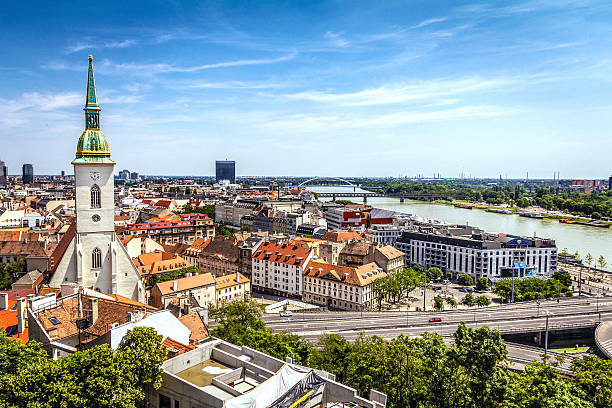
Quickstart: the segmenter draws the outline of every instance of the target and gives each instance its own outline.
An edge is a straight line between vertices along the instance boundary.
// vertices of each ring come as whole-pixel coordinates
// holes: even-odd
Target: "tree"
[[[579,261],[581,260],[581,257],[578,251],[576,251],[572,256],[574,260],[578,262]]]
[[[117,351],[122,364],[126,367],[131,367],[131,370],[127,370],[130,376],[131,383],[142,389],[150,385],[157,389],[161,386],[162,379],[160,367],[166,358],[167,350],[162,346],[163,336],[158,334],[152,327],[137,327],[128,331],[119,344]]]
[[[11,280],[11,284],[17,280],[26,273],[27,265],[24,257],[20,256],[17,260],[10,263],[6,265],[6,271],[8,275]]]
[[[439,296],[435,296],[434,299],[434,309],[438,311],[440,311],[444,310],[444,299]]]
[[[215,234],[220,236],[224,236],[228,238],[234,237],[233,236],[233,231],[229,228],[228,228],[224,222],[221,222],[215,226]]]
[[[11,407],[69,407],[134,408],[144,406],[146,387],[160,388],[161,380],[161,365],[166,355],[166,349],[161,346],[162,337],[151,328],[138,327],[126,333],[116,352],[105,344],[71,354],[55,360],[49,360],[38,343],[32,341],[25,346],[12,339],[0,339],[0,354],[4,357],[9,356],[9,361],[19,355],[21,360],[10,369],[0,372],[0,405]]]
[[[467,293],[464,297],[461,302],[462,304],[470,307],[474,306],[475,302],[474,295],[473,297],[472,293]]]
[[[603,256],[604,255],[600,255],[600,256],[598,259],[597,264],[600,270],[601,269],[605,269],[607,265],[607,262]]]
[[[484,277],[482,277],[478,279],[476,283],[476,289],[479,290],[488,290],[490,286],[490,282],[488,278]]]
[[[474,280],[473,280],[472,276],[471,276],[467,274],[461,274],[458,276],[457,283],[463,286],[470,286],[474,284]]]
[[[580,359],[576,359],[572,360],[571,368],[575,375],[573,379],[575,383],[586,393],[588,400],[592,401],[597,408],[607,408],[612,400],[612,360],[607,360],[592,356],[587,356]]]
[[[446,299],[445,297],[445,301],[452,309],[456,309],[458,304],[456,300],[455,299],[451,297],[447,297]]]
[[[475,298],[475,304],[480,307],[482,307],[490,305],[490,301],[486,296],[482,295]]]
[[[567,287],[571,287],[572,283],[572,279],[570,273],[567,271],[563,269],[558,269],[552,276],[552,278],[557,280]]]
[[[559,254],[559,256],[566,258],[570,256],[570,255],[567,248],[564,248]]]
[[[443,273],[441,269],[437,267],[430,267],[427,271],[427,280],[430,281],[434,280],[439,279],[443,276]]]
[[[590,267],[593,263],[594,260],[592,255],[589,253],[588,253],[585,258],[585,263]]]

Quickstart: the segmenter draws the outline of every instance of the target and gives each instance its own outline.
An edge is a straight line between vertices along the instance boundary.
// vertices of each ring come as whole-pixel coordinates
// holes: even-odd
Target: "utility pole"
[[[515,271],[513,267],[512,272],[512,288],[511,303],[514,303],[514,285]]]

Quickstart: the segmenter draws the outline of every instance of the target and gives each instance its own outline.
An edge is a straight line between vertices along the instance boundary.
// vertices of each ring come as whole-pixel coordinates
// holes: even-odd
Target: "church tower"
[[[93,69],[93,58],[90,54],[89,59],[85,108],[85,128],[78,141],[75,159],[73,161],[75,180],[76,228],[75,233],[50,282],[50,286],[55,287],[70,284],[108,294],[114,293],[139,301],[143,299],[144,293],[139,273],[121,242],[116,235],[114,229],[114,169],[115,163],[111,158],[109,145],[100,127],[100,108],[98,104]]]

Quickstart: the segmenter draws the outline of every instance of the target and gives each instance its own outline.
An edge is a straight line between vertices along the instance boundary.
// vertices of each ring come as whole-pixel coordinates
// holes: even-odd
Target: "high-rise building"
[[[612,190],[612,174],[609,178],[609,182],[608,189],[611,190]]]
[[[8,170],[4,162],[0,160],[0,186],[7,186],[8,184]]]
[[[61,176],[62,178],[65,177],[65,172],[63,169],[61,172]]]
[[[230,183],[233,184],[235,183],[235,161],[216,161],[216,182],[220,182],[222,180],[229,180]]]
[[[27,184],[32,184],[34,180],[33,165],[31,164],[23,164],[22,169],[22,182],[24,185]]]
[[[138,180],[139,178],[139,173],[135,172],[132,172],[130,175],[130,179],[133,180]]]
[[[144,300],[144,290],[140,275],[128,253],[115,233],[114,218],[114,169],[115,163],[112,159],[108,142],[100,127],[100,108],[97,101],[92,62],[93,58],[89,56],[86,104],[84,109],[85,113],[85,128],[78,141],[75,158],[72,162],[74,167],[75,189],[76,226],[72,226],[64,236],[59,247],[64,252],[56,256],[60,259],[53,267],[53,273],[49,285],[56,288],[67,285],[94,290],[106,294],[117,294],[139,301]]]
[[[125,169],[119,172],[119,179],[124,180],[129,180],[131,174],[129,170]]]

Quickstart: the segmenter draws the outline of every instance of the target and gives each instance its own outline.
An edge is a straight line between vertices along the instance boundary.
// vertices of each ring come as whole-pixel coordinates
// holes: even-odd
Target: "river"
[[[590,252],[595,262],[602,254],[609,265],[605,269],[612,270],[612,230],[573,224],[563,224],[554,219],[534,219],[512,215],[497,214],[475,209],[464,209],[442,204],[436,204],[410,200],[400,203],[399,199],[387,197],[368,198],[368,204],[377,207],[411,214],[426,218],[452,223],[465,224],[478,227],[490,232],[500,232],[518,235],[531,236],[535,235],[545,238],[551,238],[555,240],[560,251],[566,247],[570,253],[578,251],[583,258]],[[316,192],[353,192],[353,187],[345,186],[309,186],[308,190]],[[358,203],[362,203],[362,198],[345,198]],[[365,190],[356,187],[355,192],[365,192]],[[322,198],[322,200],[331,200],[331,198]]]

